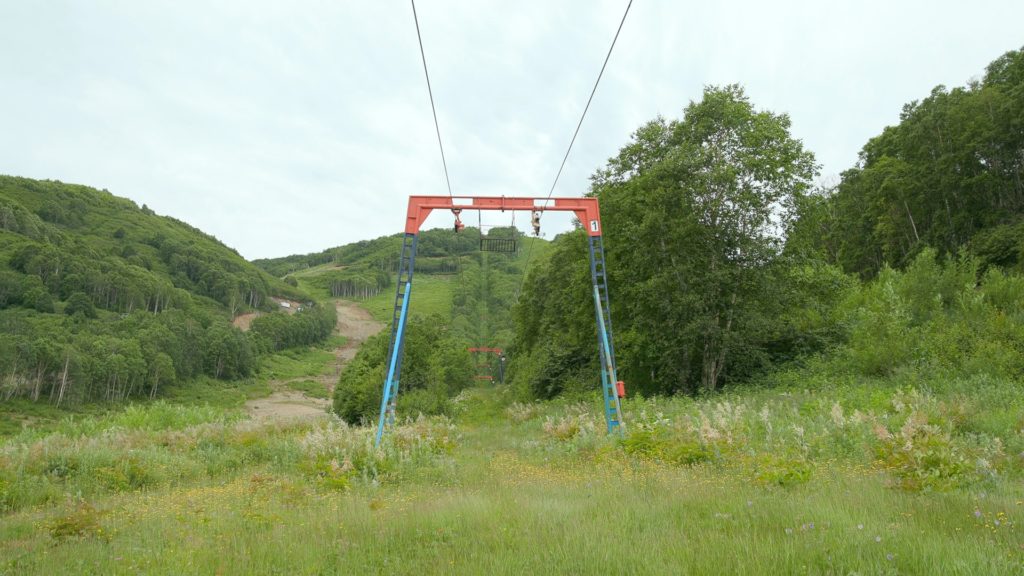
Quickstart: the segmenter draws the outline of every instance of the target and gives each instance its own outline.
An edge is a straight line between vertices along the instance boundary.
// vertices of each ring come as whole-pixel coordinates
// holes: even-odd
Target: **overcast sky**
[[[408,0],[290,2],[0,0],[0,173],[83,184],[105,189],[202,228],[251,259],[302,253],[401,231],[408,194],[447,194]],[[847,1],[635,1],[555,196],[579,196],[587,190],[588,176],[620,148],[639,125],[659,114],[672,119],[709,84],[742,83],[756,106],[791,115],[794,135],[817,155],[825,179],[852,166],[863,143],[897,120],[903,103],[926,96],[937,83],[955,87],[981,75],[987,62],[1024,44],[1024,3],[1019,0]],[[419,0],[417,8],[455,195],[546,196],[627,1]],[[433,215],[429,225],[449,226],[451,215]],[[508,224],[507,216],[485,215],[484,224]],[[565,224],[552,221],[548,235]]]

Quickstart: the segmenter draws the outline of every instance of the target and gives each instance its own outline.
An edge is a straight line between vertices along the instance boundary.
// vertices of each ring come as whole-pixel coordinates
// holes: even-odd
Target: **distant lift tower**
[[[502,349],[493,347],[470,347],[466,350],[475,356],[482,354],[494,354],[497,359],[498,372],[499,374],[498,379],[500,384],[504,384],[504,373],[506,357]],[[493,381],[494,377],[490,375],[477,374],[473,379],[480,380]],[[476,363],[476,368],[486,368],[491,369],[492,365],[490,361],[480,363]]]
[[[526,211],[537,214],[546,211],[572,212],[585,228],[588,236],[589,253],[596,321],[598,350],[601,363],[601,384],[608,432],[621,432],[624,428],[619,398],[625,395],[623,383],[617,379],[602,232],[598,200],[593,198],[453,197],[447,196],[410,196],[401,255],[399,265],[388,355],[388,367],[384,384],[375,444],[379,446],[386,428],[394,424],[397,394],[399,389],[406,323],[408,318],[418,234],[423,223],[433,210],[449,210],[456,216],[456,231],[460,223],[458,216],[463,210],[496,211]]]

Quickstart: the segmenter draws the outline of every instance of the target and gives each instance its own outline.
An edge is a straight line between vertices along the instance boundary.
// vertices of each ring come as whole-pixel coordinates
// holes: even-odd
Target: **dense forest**
[[[1019,273],[1024,253],[1024,51],[1012,51],[992,62],[982,80],[951,90],[938,86],[924,101],[907,104],[899,122],[865,144],[858,162],[833,189],[813,186],[818,169],[813,156],[791,135],[789,117],[757,109],[739,86],[707,87],[702,99],[687,106],[680,120],[656,119],[640,127],[621,151],[592,176],[591,195],[601,200],[610,274],[609,279],[620,374],[633,390],[645,394],[699,393],[753,381],[780,368],[828,359],[832,373],[874,375],[909,369],[922,376],[936,369],[949,376],[981,372],[1017,377],[1024,373],[1024,294]],[[516,335],[512,367],[514,385],[525,397],[548,398],[572,389],[597,387],[593,318],[584,234],[579,230],[556,238],[548,255],[532,267],[516,309]]]
[[[968,252],[981,259],[983,264],[1019,270],[1022,263],[1024,199],[1024,56],[1020,50],[1008,53],[990,63],[981,79],[951,90],[939,85],[925,98],[905,105],[898,125],[889,127],[863,147],[857,165],[844,173],[838,186],[801,199],[798,209],[800,217],[790,236],[790,251],[814,255],[868,279],[886,266],[903,267],[928,246],[943,256]]]
[[[258,269],[216,239],[174,218],[158,216],[149,208],[85,186],[2,176],[0,180],[0,400],[19,397],[62,404],[92,400],[116,401],[143,395],[156,396],[162,388],[203,376],[225,379],[247,376],[256,369],[259,354],[282,347],[309,344],[325,337],[334,326],[334,309],[312,305],[297,315],[271,314],[259,319],[247,335],[230,325],[234,316],[245,311],[277,309],[273,296],[308,301],[306,294]]]

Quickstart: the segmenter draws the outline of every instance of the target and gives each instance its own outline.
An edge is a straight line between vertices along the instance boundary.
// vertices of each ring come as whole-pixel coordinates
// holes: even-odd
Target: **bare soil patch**
[[[329,370],[313,379],[323,384],[331,393],[342,369],[354,356],[363,342],[383,329],[384,324],[376,320],[364,309],[353,302],[339,300],[335,302],[337,313],[335,333],[346,337],[345,344],[333,350],[335,360]],[[253,418],[282,420],[316,418],[326,415],[331,400],[310,397],[301,392],[287,389],[287,381],[275,381],[270,384],[275,391],[268,397],[247,401],[246,408]]]
[[[330,402],[325,399],[312,398],[298,391],[284,390],[278,390],[267,397],[248,401],[245,406],[253,418],[272,420],[283,420],[317,418],[325,416]]]
[[[249,330],[254,319],[260,316],[260,312],[254,312],[250,313],[242,314],[235,317],[232,322],[234,326],[245,332]]]

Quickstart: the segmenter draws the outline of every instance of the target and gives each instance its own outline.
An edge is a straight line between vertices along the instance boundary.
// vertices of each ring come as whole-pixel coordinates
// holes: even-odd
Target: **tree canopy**
[[[701,100],[686,107],[681,120],[655,119],[638,129],[616,157],[594,175],[591,193],[601,200],[620,363],[632,381],[651,392],[713,390],[732,375],[746,374],[771,360],[768,347],[773,332],[766,329],[780,316],[778,286],[782,233],[793,214],[795,199],[809,188],[816,171],[815,159],[789,132],[789,117],[755,109],[739,86],[707,87]],[[584,236],[579,230],[557,240],[551,257],[531,273],[517,313],[520,327],[517,353],[535,356],[534,365],[519,372],[539,395],[556,394],[567,381],[587,379],[580,374],[567,378],[565,372],[593,371],[593,317],[589,270]]]
[[[890,126],[863,146],[857,165],[843,173],[839,185],[803,200],[800,209],[801,217],[791,236],[791,251],[818,254],[863,277],[873,277],[886,263],[901,268],[926,247],[934,247],[941,257],[968,248],[989,263],[1005,266],[1019,266],[1024,245],[1024,227],[1020,226],[1024,212],[1024,49],[1007,53],[989,64],[982,79],[954,89],[938,86],[923,100],[910,102],[903,109],[898,126]]]
[[[258,269],[212,237],[174,219],[155,215],[150,209],[104,191],[57,182],[0,176],[0,399],[22,396],[35,400],[47,399],[59,404],[87,400],[119,400],[143,394],[154,395],[163,387],[204,375],[228,379],[252,374],[260,353],[315,342],[329,334],[334,324],[333,308],[312,306],[295,316],[270,314],[258,322],[256,331],[246,336],[229,322],[238,313],[255,310],[274,311],[271,295],[307,301],[306,294]]]

